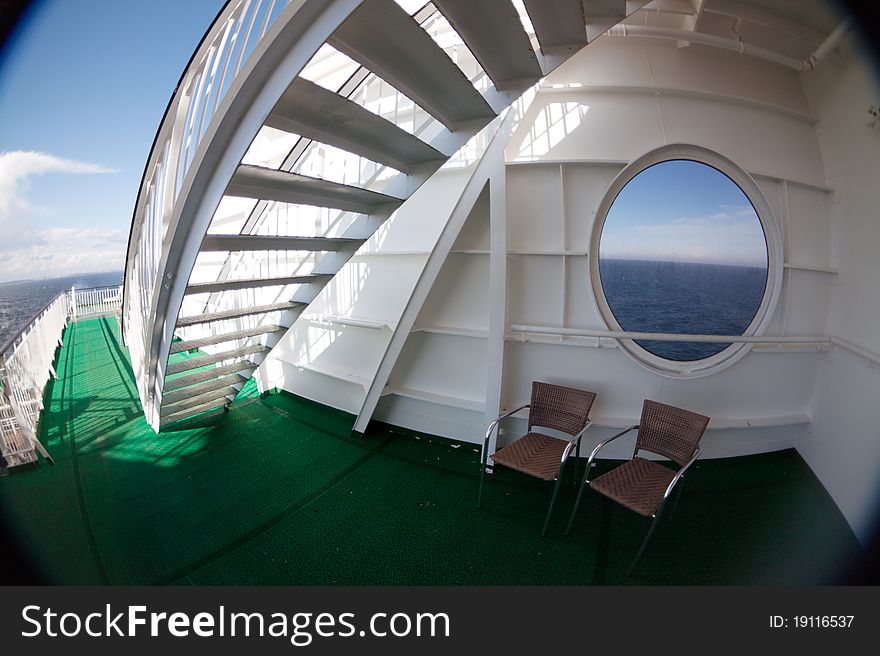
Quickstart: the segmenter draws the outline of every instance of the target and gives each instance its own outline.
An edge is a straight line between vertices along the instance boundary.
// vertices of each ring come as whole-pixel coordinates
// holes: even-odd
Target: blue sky
[[[744,193],[730,178],[711,167],[692,161],[676,160],[655,165],[641,172],[629,182],[619,194],[608,213],[600,242],[600,257],[664,261],[676,261],[753,266],[767,266],[767,255],[765,237],[758,217]]]
[[[122,269],[134,202],[149,150],[169,98],[189,58],[225,0],[43,0],[34,3],[23,22],[0,53],[0,281]]]

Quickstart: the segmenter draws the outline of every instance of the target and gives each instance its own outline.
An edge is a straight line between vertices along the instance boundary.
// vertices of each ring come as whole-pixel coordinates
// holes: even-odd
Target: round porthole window
[[[610,330],[629,334],[619,344],[639,363],[663,374],[678,377],[705,375],[727,366],[749,351],[749,342],[716,339],[761,334],[779,294],[782,275],[781,241],[769,205],[754,180],[733,163],[714,152],[694,146],[672,145],[654,151],[627,166],[612,184],[598,211],[591,252],[592,281],[599,308]]]

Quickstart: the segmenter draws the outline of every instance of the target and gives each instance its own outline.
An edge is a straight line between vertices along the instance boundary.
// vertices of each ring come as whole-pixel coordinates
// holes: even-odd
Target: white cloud
[[[11,218],[15,213],[32,209],[24,196],[28,189],[29,178],[51,172],[57,173],[80,174],[113,173],[115,171],[99,165],[81,162],[34,151],[11,151],[0,154],[0,224]]]
[[[693,217],[680,217],[668,223],[620,227],[603,234],[600,250],[601,257],[668,261],[699,262],[760,266],[766,263],[766,244],[760,222],[752,207],[746,206],[729,206],[726,210],[703,216]]]
[[[725,210],[705,216],[695,217],[683,216],[673,220],[671,224],[682,225],[704,225],[723,222],[729,222],[745,218],[749,218],[757,220],[757,216],[754,210],[751,206],[742,206],[722,205],[718,208]]]
[[[22,279],[58,277],[72,274],[121,270],[123,267],[128,235],[124,230],[74,229],[53,228],[34,232],[35,243],[0,253],[0,281]]]
[[[116,172],[104,166],[67,159],[44,153],[29,151],[0,152],[0,280],[49,276],[92,271],[103,271],[121,268],[126,236],[120,230],[108,230],[57,228],[37,228],[32,225],[30,219],[33,215],[52,214],[46,210],[32,204],[29,199],[32,178],[48,173],[77,174],[102,174]]]

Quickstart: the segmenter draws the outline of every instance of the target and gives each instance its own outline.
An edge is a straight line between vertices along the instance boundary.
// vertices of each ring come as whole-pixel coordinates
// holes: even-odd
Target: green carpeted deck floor
[[[362,439],[350,437],[351,417],[281,393],[260,400],[252,384],[219,420],[156,436],[143,419],[128,361],[112,319],[75,323],[68,330],[56,364],[60,379],[49,386],[40,436],[56,461],[0,479],[0,499],[7,518],[49,582],[68,584],[418,584],[431,585],[504,584],[542,585],[629,584],[817,584],[838,582],[845,567],[860,555],[857,540],[822,486],[795,451],[699,462],[688,476],[674,520],[662,522],[632,578],[624,574],[648,526],[648,521],[589,493],[569,537],[562,535],[574,497],[566,487],[546,538],[539,533],[550,490],[548,485],[506,470],[490,476],[482,510],[475,509],[478,451],[471,445],[377,428]]]

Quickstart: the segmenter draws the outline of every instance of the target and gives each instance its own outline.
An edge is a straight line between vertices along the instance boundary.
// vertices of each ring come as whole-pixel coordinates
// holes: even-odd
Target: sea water
[[[600,258],[600,278],[608,305],[621,327],[626,331],[686,334],[741,335],[751,323],[761,303],[767,283],[767,268],[682,262],[664,262]],[[722,343],[675,342],[644,340],[636,343],[656,355],[673,361],[691,361],[710,357],[730,345]]]
[[[0,345],[5,344],[7,340],[20,332],[31,320],[35,314],[39,312],[56,296],[63,291],[68,291],[73,287],[81,289],[122,284],[122,272],[104,273],[81,274],[57,278],[0,283]]]
[[[729,335],[742,334],[752,321],[760,305],[767,282],[767,268],[678,262],[662,262],[600,258],[600,282],[610,308],[621,327],[626,331],[689,334]],[[33,316],[59,293],[72,287],[83,288],[122,284],[122,272],[83,274],[59,278],[0,283],[0,345],[24,328]],[[670,360],[681,361],[699,360],[714,355],[729,345],[724,343],[671,342],[640,340],[639,344],[648,351]]]

